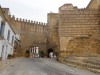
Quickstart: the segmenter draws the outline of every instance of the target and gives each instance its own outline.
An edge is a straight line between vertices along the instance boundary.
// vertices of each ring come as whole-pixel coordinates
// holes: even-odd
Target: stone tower
[[[87,7],[87,8],[82,9],[76,8],[78,7],[71,5],[73,4],[65,4],[59,8],[59,13],[49,13],[48,16],[48,30],[50,35],[49,35],[48,39],[50,44],[49,44],[50,46],[48,47],[52,46],[52,47],[56,45],[58,49],[59,56],[59,60],[61,60],[68,56],[96,56],[100,54],[100,48],[99,50],[100,42],[99,44],[100,40],[100,12],[99,10],[100,0],[91,0],[91,1]],[[52,32],[56,30],[56,28],[53,28],[57,26],[57,32],[59,32],[55,35],[59,37],[55,39],[57,40],[56,41],[54,40],[55,36],[54,32]],[[57,42],[57,44],[54,43]]]
[[[79,9],[75,7],[71,4],[65,4],[59,8],[59,29],[58,33],[59,32],[60,47],[60,51],[61,55],[60,53],[61,58],[63,58],[67,56],[67,55],[80,56],[95,56],[100,54],[100,48],[99,50],[100,42],[99,44],[100,40],[100,31],[99,33],[100,29],[100,12],[99,10],[100,0],[91,0],[91,1],[87,8],[83,9]]]
[[[51,52],[52,50],[57,56],[59,52],[59,48],[58,37],[58,20],[59,16],[58,13],[48,13],[48,19],[47,30],[48,34],[47,39],[47,53],[49,54],[51,48]]]

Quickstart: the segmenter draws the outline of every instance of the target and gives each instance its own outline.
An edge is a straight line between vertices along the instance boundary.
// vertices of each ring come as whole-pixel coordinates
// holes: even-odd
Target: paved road
[[[0,75],[78,75],[80,74],[74,74],[76,73],[71,74],[73,73],[67,71],[59,67],[63,65],[57,64],[55,67],[54,63],[58,63],[59,62],[48,61],[48,59],[34,58],[36,59],[30,59],[22,58],[24,59],[19,59],[15,62],[17,63],[15,63],[2,70],[0,70]],[[89,75],[95,75],[97,74],[88,73],[90,74],[86,74]],[[80,75],[83,75],[81,73]],[[51,64],[52,63],[54,64]]]

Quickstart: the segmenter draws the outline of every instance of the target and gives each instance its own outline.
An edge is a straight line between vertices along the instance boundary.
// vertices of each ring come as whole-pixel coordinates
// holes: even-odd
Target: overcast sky
[[[47,22],[47,13],[53,12],[56,13],[58,12],[58,8],[64,4],[67,3],[72,3],[73,5],[78,7],[79,8],[84,8],[89,4],[90,0],[0,0],[0,5],[3,7],[10,8],[11,15],[15,15],[15,17],[27,19],[35,21],[43,22]]]

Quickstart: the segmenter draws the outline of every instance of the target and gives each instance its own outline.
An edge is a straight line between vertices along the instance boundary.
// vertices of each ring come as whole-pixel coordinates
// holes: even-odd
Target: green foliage
[[[10,54],[9,53],[7,58],[9,59],[14,58],[14,56]]]
[[[43,54],[44,54],[44,51],[41,51],[38,53]]]
[[[40,57],[44,57],[45,54],[44,51],[39,51],[39,53]]]
[[[26,53],[29,54],[31,52],[28,50],[26,50]]]

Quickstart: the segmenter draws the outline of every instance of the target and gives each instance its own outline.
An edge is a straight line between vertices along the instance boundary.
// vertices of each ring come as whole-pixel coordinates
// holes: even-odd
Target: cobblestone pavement
[[[1,70],[0,71],[0,75],[98,75],[100,74],[95,74],[91,72],[85,71],[78,69],[76,69],[72,67],[66,66],[63,64],[61,64],[56,61],[49,59],[42,58],[44,59],[40,58],[36,58],[32,59],[23,58],[21,59],[16,61],[16,63],[14,63],[7,67]]]

